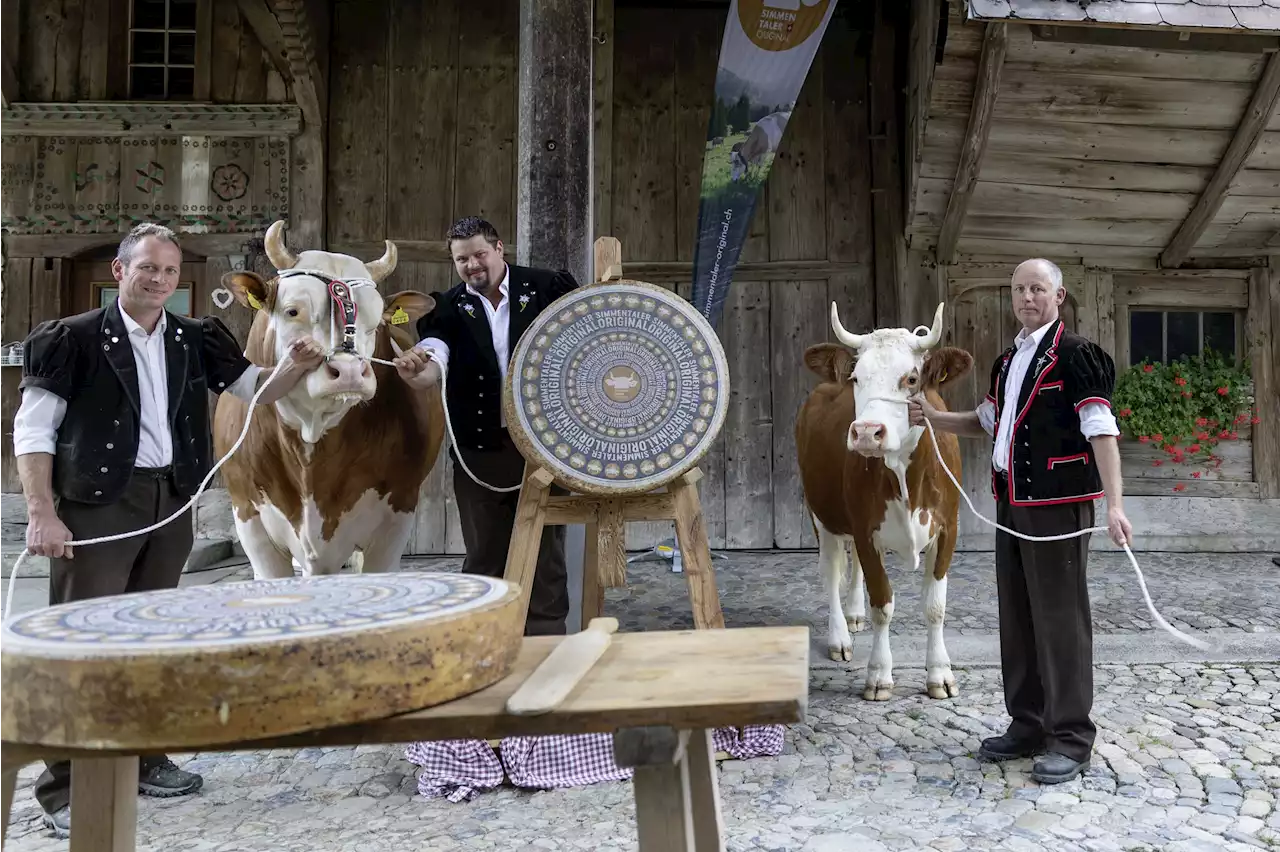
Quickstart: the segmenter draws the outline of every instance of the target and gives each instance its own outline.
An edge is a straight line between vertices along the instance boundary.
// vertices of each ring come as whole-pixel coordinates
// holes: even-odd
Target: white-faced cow
[[[776,153],[790,117],[790,111],[767,114],[755,123],[742,141],[734,144],[730,150],[731,181],[737,181],[749,172],[751,167],[761,165],[768,154]]]
[[[388,240],[383,258],[367,264],[347,255],[316,251],[291,252],[282,240],[283,222],[275,222],[267,232],[265,249],[278,274],[269,280],[248,272],[227,273],[223,280],[241,303],[257,310],[245,352],[253,363],[272,368],[293,340],[309,335],[334,354],[273,406],[256,406],[247,440],[221,471],[233,504],[238,535],[258,579],[292,576],[295,561],[305,575],[335,573],[360,549],[365,572],[395,569],[411,534],[420,487],[434,465],[443,436],[444,418],[438,386],[428,391],[410,389],[391,366],[370,364],[368,356],[389,360],[413,345],[415,321],[433,308],[433,299],[417,292],[400,292],[384,300],[375,285],[396,268],[396,249]],[[215,414],[214,443],[220,457],[228,451],[243,428],[247,405],[230,394],[222,394]]]
[[[866,619],[862,577],[870,600],[873,638],[864,691],[867,700],[889,700],[893,685],[889,627],[894,611],[893,590],[885,568],[884,554],[890,550],[919,572],[923,556],[923,608],[928,630],[926,661],[928,695],[938,699],[957,695],[957,690],[943,638],[948,567],[956,544],[959,495],[937,461],[930,436],[923,427],[909,426],[907,399],[922,392],[938,410],[946,410],[937,389],[963,376],[973,364],[970,354],[953,348],[936,348],[941,336],[943,305],[939,305],[931,329],[882,329],[859,335],[845,331],[833,302],[830,320],[839,344],[818,344],[805,351],[806,364],[823,379],[803,404],[795,430],[804,497],[815,524],[830,608],[828,641],[830,656],[836,660],[852,660],[851,628],[861,631]],[[959,481],[961,464],[956,436],[938,432],[943,457]],[[846,576],[845,543],[852,540],[854,556],[843,602],[841,586]]]

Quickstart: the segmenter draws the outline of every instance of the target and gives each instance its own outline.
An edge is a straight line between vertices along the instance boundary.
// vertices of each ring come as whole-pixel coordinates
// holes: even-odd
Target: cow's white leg
[[[928,694],[933,698],[942,699],[959,695],[944,640],[944,627],[947,593],[947,578],[945,574],[940,580],[935,577],[935,568],[938,556],[938,544],[935,540],[925,551],[922,596],[924,616],[927,628],[926,683]]]
[[[844,612],[847,626],[850,632],[860,632],[865,629],[867,623],[865,599],[865,588],[862,573],[862,567],[855,549],[851,555],[849,584],[845,591],[845,596]]]
[[[412,534],[415,514],[395,512],[387,521],[363,550],[363,573],[371,573],[398,570],[401,558]]]
[[[826,530],[815,515],[814,523],[817,530],[819,542],[819,563],[824,579],[829,603],[828,651],[830,658],[837,661],[852,661],[852,639],[846,621],[841,598],[841,582],[845,573],[846,554],[843,540]]]
[[[893,665],[889,629],[894,610],[894,603],[891,597],[884,606],[871,606],[871,619],[873,634],[872,648],[864,688],[864,696],[865,700],[886,701],[892,697],[893,681]]]
[[[270,537],[263,522],[261,514],[257,514],[247,521],[241,521],[237,515],[234,520],[240,542],[253,569],[255,580],[287,578],[294,576],[293,562],[290,554],[276,546]]]

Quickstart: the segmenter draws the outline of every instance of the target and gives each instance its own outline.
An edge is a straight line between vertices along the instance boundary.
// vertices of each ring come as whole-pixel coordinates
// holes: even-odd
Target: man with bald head
[[[1066,329],[1058,313],[1066,295],[1059,267],[1038,257],[1019,264],[1011,279],[1012,310],[1023,327],[1010,346],[992,365],[988,396],[975,412],[939,412],[922,399],[911,404],[911,423],[918,425],[927,417],[936,429],[970,437],[995,438],[991,461],[998,523],[1028,536],[1055,536],[1094,526],[1094,499],[1106,495],[1108,532],[1117,545],[1131,543],[1132,529],[1123,509],[1117,425],[1110,408],[1116,373],[1112,359],[1100,346]],[[1076,777],[1087,768],[1097,730],[1090,717],[1093,696],[1091,615],[1086,578],[1089,535],[1058,541],[1028,541],[997,531],[996,560],[1002,665],[1006,707],[1012,721],[1005,734],[982,741],[980,755],[995,761],[1038,755],[1030,777],[1042,783],[1060,783]]]

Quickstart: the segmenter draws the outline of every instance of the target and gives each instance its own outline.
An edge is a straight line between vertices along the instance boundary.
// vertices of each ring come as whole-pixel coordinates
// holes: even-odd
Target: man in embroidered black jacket
[[[1108,508],[1107,532],[1116,544],[1131,543],[1132,528],[1124,512],[1116,425],[1110,402],[1115,380],[1114,362],[1100,346],[1066,329],[1058,313],[1065,296],[1060,269],[1048,260],[1034,258],[1019,265],[1012,276],[1012,308],[1023,327],[1014,342],[992,365],[988,396],[975,412],[939,412],[923,400],[911,404],[911,422],[920,425],[927,416],[936,429],[974,437],[993,436],[992,479],[999,524],[1029,536],[1061,535],[1094,525],[1094,500],[1105,495]],[[1097,729],[1090,718],[1093,697],[1091,617],[1086,578],[1089,535],[1053,542],[1024,541],[997,531],[996,558],[1002,665],[1006,707],[1013,721],[1004,735],[983,740],[980,755],[996,761],[1044,753],[1034,764],[1032,778],[1043,783],[1061,783],[1079,775],[1088,765]]]
[[[479,480],[499,488],[520,485],[526,462],[510,438],[501,404],[510,356],[523,333],[547,306],[579,285],[569,273],[507,265],[502,243],[494,226],[476,216],[456,221],[445,239],[461,281],[444,293],[433,294],[436,308],[417,322],[420,344],[396,360],[410,386],[429,387],[440,379],[441,370],[449,370],[446,401],[453,431],[454,487],[466,552],[463,572],[503,576],[519,492],[496,492],[474,481],[458,462],[459,457]],[[563,526],[546,526],[540,545],[525,629],[527,635],[564,634],[569,607]],[[555,485],[551,493],[567,493]]]

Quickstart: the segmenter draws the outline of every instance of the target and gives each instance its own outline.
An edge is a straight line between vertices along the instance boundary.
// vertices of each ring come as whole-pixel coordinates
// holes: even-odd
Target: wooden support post
[[[16,766],[4,768],[1,776],[3,784],[0,794],[3,798],[2,819],[0,823],[0,843],[7,835],[7,828],[9,824],[13,799],[15,794],[17,777],[19,770]]]
[[[637,728],[620,730],[614,734],[615,761],[621,766],[634,767],[633,781],[640,852],[720,852],[724,849],[722,820],[710,730],[678,731],[668,728]]]
[[[962,145],[960,160],[940,231],[937,249],[937,261],[946,265],[953,262],[968,205],[979,176],[982,159],[992,123],[992,117],[1000,83],[1000,77],[1007,46],[1007,25],[1003,23],[987,23],[985,31],[967,130]]]
[[[545,508],[553,478],[549,472],[542,468],[527,464],[515,516],[503,579],[520,585],[522,601],[521,609],[526,620],[545,518]]]
[[[695,625],[698,629],[721,628],[725,626],[712,564],[705,523],[696,485],[701,476],[700,470],[695,469],[671,484],[669,490],[672,496],[678,546],[681,553]]]
[[[592,59],[593,0],[520,0],[517,233],[518,261],[521,265],[568,270],[580,284],[591,280],[591,219],[592,163],[591,140],[593,110]]]
[[[1217,213],[1229,190],[1231,184],[1258,144],[1280,101],[1280,53],[1272,53],[1233,137],[1206,188],[1161,255],[1160,264],[1166,268],[1176,267],[1182,263]]]
[[[599,523],[590,520],[585,526],[581,618],[583,624],[589,624],[592,619],[603,615],[605,587],[601,573],[598,569],[600,548],[599,543]]]
[[[139,759],[135,756],[72,760],[71,785],[71,852],[135,852]]]
[[[1256,404],[1260,421],[1253,429],[1254,473],[1262,498],[1280,498],[1280,369],[1276,362],[1280,355],[1279,334],[1276,325],[1280,314],[1280,258],[1273,258],[1270,268],[1258,268],[1251,271],[1247,325],[1247,337]]]
[[[607,499],[601,506],[596,524],[597,532],[597,562],[596,566],[584,565],[584,572],[594,572],[598,577],[597,581],[604,588],[614,588],[624,586],[626,579],[626,565],[624,499]]]

